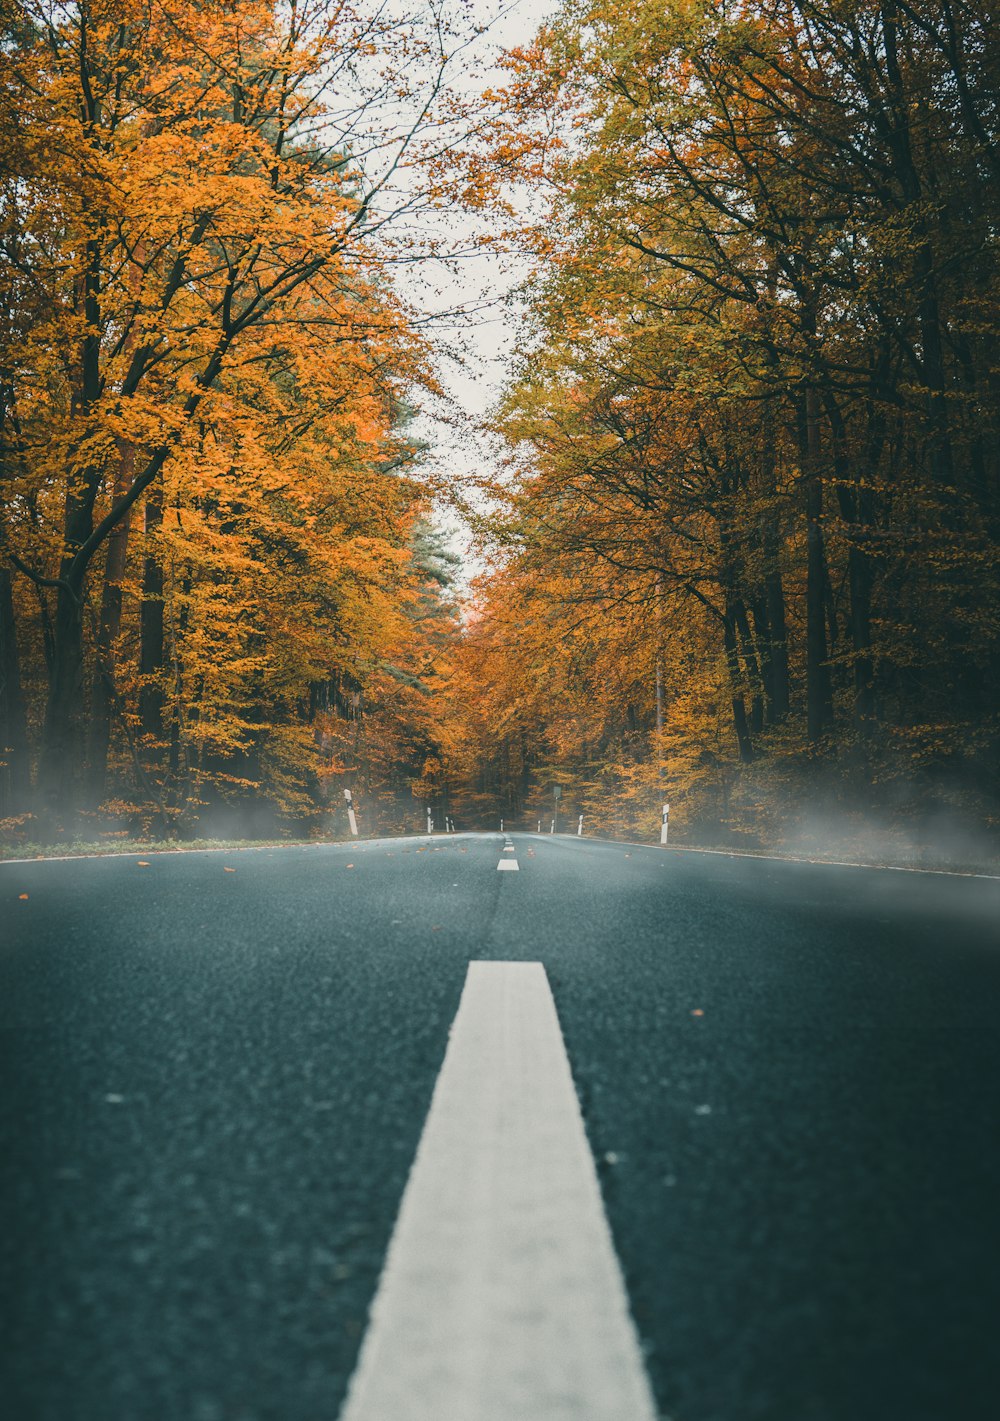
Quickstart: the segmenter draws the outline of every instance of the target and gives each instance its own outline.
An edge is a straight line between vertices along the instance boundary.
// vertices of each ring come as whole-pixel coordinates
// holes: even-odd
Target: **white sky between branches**
[[[430,334],[438,353],[437,370],[446,395],[444,402],[421,400],[423,411],[412,431],[429,445],[428,467],[451,484],[497,464],[500,450],[481,432],[482,422],[501,392],[516,336],[517,312],[506,307],[506,298],[527,274],[527,265],[513,258],[482,251],[454,262],[402,268],[397,279],[402,294],[419,310],[430,313],[462,310],[466,313],[431,326]],[[487,28],[456,61],[449,85],[470,99],[487,87],[503,84],[506,75],[498,63],[502,51],[529,44],[540,25],[558,9],[558,0],[465,0],[470,22]],[[453,547],[465,558],[467,575],[478,570],[469,557],[468,533],[458,526],[455,516],[442,509],[441,523],[451,530]],[[482,227],[475,217],[458,215],[450,235],[473,242]]]

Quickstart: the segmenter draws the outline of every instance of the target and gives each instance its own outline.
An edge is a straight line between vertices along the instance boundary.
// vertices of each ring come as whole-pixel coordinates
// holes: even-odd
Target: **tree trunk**
[[[55,826],[70,827],[77,807],[77,768],[81,760],[82,738],[79,711],[83,701],[84,677],[83,607],[81,590],[71,582],[63,582],[57,591],[51,678],[43,732],[43,743],[38,776],[42,812],[47,821],[46,832],[51,832]]]
[[[820,444],[818,396],[813,388],[806,392],[800,408],[800,450],[803,457],[807,535],[806,646],[807,658],[807,735],[810,742],[816,742],[833,722],[832,689],[829,667],[827,663],[826,610],[828,576],[822,525],[823,493],[819,464]]]
[[[917,243],[914,255],[914,274],[920,335],[921,360],[926,390],[926,406],[929,435],[929,462],[933,481],[942,494],[947,515],[956,518],[951,426],[947,391],[943,332],[936,276],[938,265],[922,206],[927,196],[927,184],[921,181],[910,118],[914,99],[899,60],[899,6],[892,0],[882,6],[882,29],[887,80],[892,94],[893,128],[888,137],[903,198],[914,215],[913,230]]]
[[[140,723],[143,733],[153,742],[162,735],[163,692],[161,680],[164,658],[164,635],[163,572],[156,535],[163,522],[163,500],[162,483],[151,486],[146,498],[144,527],[147,543],[144,566],[140,627]]]
[[[94,510],[103,474],[102,462],[89,459],[70,469],[63,516],[63,545],[56,598],[49,694],[44,723],[38,780],[45,835],[51,835],[59,826],[71,828],[77,808],[78,769],[83,759],[84,649],[83,601],[86,565],[77,559],[94,530]],[[83,282],[83,310],[87,322],[80,349],[80,381],[73,397],[74,412],[84,419],[100,399],[101,317],[101,243],[95,237],[87,240]]]
[[[763,520],[762,541],[764,564],[763,599],[753,610],[761,652],[769,723],[779,724],[788,716],[790,699],[786,612],[780,562],[782,539],[778,513],[774,502],[777,488],[777,454],[774,427],[775,413],[769,402],[763,412],[764,451],[762,461],[762,491],[768,502]]]
[[[108,758],[114,701],[115,646],[120,633],[123,597],[121,583],[126,567],[130,520],[128,514],[109,535],[99,625],[96,644],[96,661],[92,691],[88,745],[88,784],[90,805],[96,809],[105,796]],[[122,453],[121,474],[115,490],[116,497],[125,492],[133,477],[134,451],[127,447]]]
[[[735,619],[731,608],[727,608],[723,621],[724,644],[732,691],[731,704],[741,763],[751,763],[754,759],[753,741],[747,716],[744,697],[740,688],[742,679],[737,646]]]
[[[30,772],[27,718],[21,682],[11,575],[6,566],[0,566],[0,818],[16,815],[27,809],[30,798]]]
[[[765,685],[764,678],[758,658],[745,606],[741,600],[736,600],[733,607],[736,625],[743,648],[743,658],[748,670],[749,677],[755,689],[751,700],[750,727],[753,734],[758,734],[763,730],[764,720],[764,706],[761,692]]]
[[[664,645],[663,625],[664,621],[662,579],[657,577],[656,590],[656,650],[655,673],[655,706],[656,756],[659,778],[665,778],[666,770],[663,761],[663,736],[665,725]]]
[[[854,653],[854,700],[855,718],[858,729],[865,733],[871,729],[875,719],[874,664],[871,653],[871,611],[872,575],[871,560],[858,544],[851,544],[848,555],[848,570],[850,594],[850,628]]]
[[[872,654],[871,603],[873,580],[872,561],[863,545],[874,522],[871,494],[859,477],[856,462],[853,477],[848,454],[846,427],[837,401],[828,393],[826,403],[834,438],[834,454],[838,499],[842,517],[849,527],[851,539],[848,554],[848,578],[850,597],[848,623],[853,655],[854,714],[856,726],[865,735],[871,728],[875,720],[874,665]],[[866,455],[867,471],[871,477],[878,461],[883,437],[882,420],[879,416],[869,427]]]

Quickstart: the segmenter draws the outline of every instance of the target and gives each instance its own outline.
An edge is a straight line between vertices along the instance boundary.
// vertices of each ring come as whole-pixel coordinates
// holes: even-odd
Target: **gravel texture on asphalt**
[[[470,958],[541,960],[549,976],[659,1408],[677,1421],[987,1421],[999,1395],[1000,1264],[994,1223],[1000,1170],[1000,886],[996,882],[658,851],[544,836],[514,836],[520,873],[497,873],[500,835],[0,866],[0,1160],[5,1321],[0,1394],[13,1421],[321,1421],[337,1417]]]

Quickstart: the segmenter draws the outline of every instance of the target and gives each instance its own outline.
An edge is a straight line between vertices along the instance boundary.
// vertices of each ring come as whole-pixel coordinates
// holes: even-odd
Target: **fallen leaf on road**
[[[234,873],[237,871],[233,868],[224,866],[224,872],[230,873]]]
[[[137,860],[137,866],[143,867],[150,866],[148,861]]]
[[[703,1009],[694,1009],[691,1011],[691,1015],[697,1017],[703,1017],[704,1013]]]
[[[29,899],[29,895],[27,893],[23,893],[19,895],[19,900],[23,901],[27,901]]]
[[[352,869],[356,866],[352,863],[345,864],[345,868],[350,869]]]

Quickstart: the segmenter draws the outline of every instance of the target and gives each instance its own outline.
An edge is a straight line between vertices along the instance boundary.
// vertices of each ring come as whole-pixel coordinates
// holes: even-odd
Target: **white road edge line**
[[[471,962],[458,1012],[402,1204],[341,1421],[622,1421],[655,1421],[655,1408],[604,1211],[549,984],[542,963]]]
[[[781,863],[789,863],[871,870],[877,872],[892,872],[979,879],[1000,883],[1000,875],[969,870],[925,868],[905,865],[879,864],[799,857],[788,855],[770,855],[741,850],[724,850],[672,844],[668,847],[643,842],[606,839],[593,835],[579,841],[576,834],[559,834],[553,837],[559,840],[644,850],[657,854],[665,863],[669,854],[707,855]],[[533,839],[551,842],[553,835],[524,831]]]

